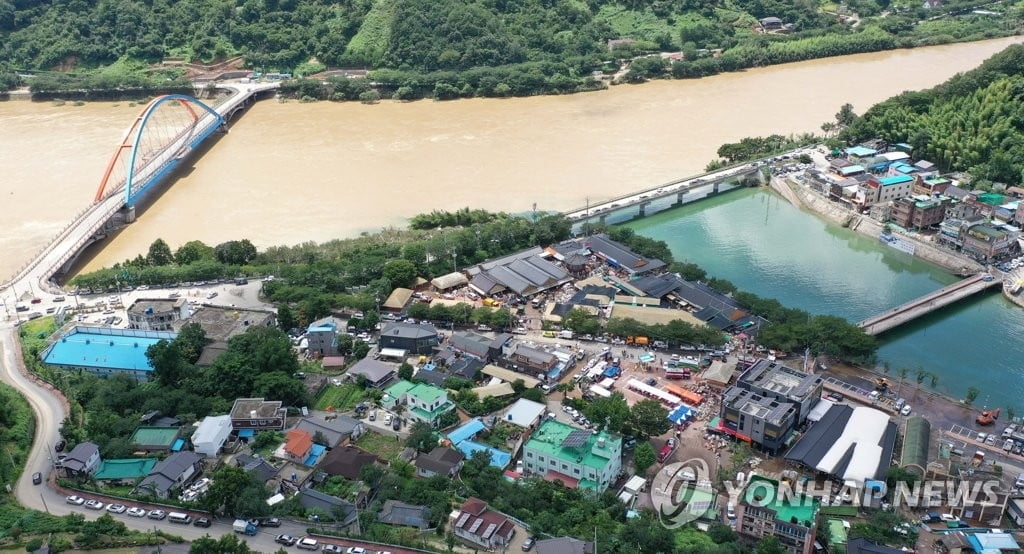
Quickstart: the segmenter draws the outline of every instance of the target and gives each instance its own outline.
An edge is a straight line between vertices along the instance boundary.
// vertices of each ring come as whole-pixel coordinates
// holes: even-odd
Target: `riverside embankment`
[[[769,182],[770,188],[782,196],[796,207],[810,211],[834,223],[877,240],[884,230],[884,226],[873,219],[830,201],[805,187],[787,178],[773,177]],[[955,274],[973,273],[985,270],[984,266],[964,255],[941,248],[917,235],[899,233],[899,237],[915,245],[914,256],[943,268]]]

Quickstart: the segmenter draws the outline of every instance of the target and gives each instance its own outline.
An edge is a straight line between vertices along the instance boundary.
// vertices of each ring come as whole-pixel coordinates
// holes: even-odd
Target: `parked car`
[[[912,409],[911,405],[907,404],[905,404],[900,411],[901,415],[905,416],[909,416],[912,410]]]
[[[209,528],[212,524],[211,520],[206,517],[199,517],[193,522],[194,526],[198,527]]]
[[[85,503],[85,499],[80,497],[76,495],[71,495],[66,498],[66,503],[73,505],[81,505]]]
[[[96,510],[101,510],[106,506],[103,502],[93,499],[89,499],[91,500],[86,501],[85,506],[86,508]]]
[[[41,473],[39,472],[35,472],[32,476],[32,481],[34,485],[38,485],[42,483],[43,478]]]
[[[346,554],[365,554],[366,552],[365,548],[356,546],[357,547],[350,547],[346,550]]]
[[[148,512],[147,516],[149,519],[160,520],[165,519],[167,514],[162,510],[156,509],[158,510],[153,510]]]
[[[107,511],[113,513],[124,513],[127,509],[126,505],[120,504],[111,504],[107,506]]]
[[[280,519],[276,517],[271,517],[269,518],[262,518],[260,521],[260,525],[266,527],[280,527],[281,523]]]
[[[337,545],[331,544],[324,544],[322,547],[322,552],[329,553],[342,554],[344,551],[342,547]]]
[[[146,510],[136,507],[132,507],[127,510],[126,514],[133,517],[143,517],[147,514]]]
[[[536,541],[535,537],[532,536],[525,539],[522,545],[522,551],[526,552],[531,550],[534,546]]]
[[[277,535],[274,539],[276,543],[281,544],[287,546],[293,546],[297,541],[297,539],[289,535],[285,534],[280,534],[282,535]]]
[[[56,442],[54,446],[54,450],[57,452],[62,452],[64,449],[66,445],[66,441],[62,439],[61,439]]]
[[[319,545],[317,540],[311,537],[307,536],[298,541],[296,545],[299,549],[310,550],[319,550]]]

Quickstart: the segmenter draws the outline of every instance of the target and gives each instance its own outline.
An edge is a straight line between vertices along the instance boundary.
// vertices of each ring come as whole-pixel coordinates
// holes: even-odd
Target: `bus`
[[[168,513],[168,520],[172,523],[184,524],[186,525],[191,523],[192,519],[190,515],[185,513],[173,512]]]

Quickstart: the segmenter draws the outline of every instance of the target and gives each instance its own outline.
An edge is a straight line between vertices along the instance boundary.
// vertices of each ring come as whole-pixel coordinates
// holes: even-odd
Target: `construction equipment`
[[[883,392],[888,390],[889,386],[887,379],[880,377],[875,379],[875,389]]]
[[[1000,414],[1001,409],[998,408],[994,410],[984,410],[978,415],[976,419],[976,423],[983,426],[992,425],[998,418]]]

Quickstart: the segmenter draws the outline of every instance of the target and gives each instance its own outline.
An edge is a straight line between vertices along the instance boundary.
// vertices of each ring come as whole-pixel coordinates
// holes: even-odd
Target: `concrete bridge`
[[[868,334],[874,336],[904,324],[910,321],[973,295],[1001,283],[989,273],[979,273],[925,295],[878,315],[861,321],[858,326]]]
[[[720,169],[716,171],[679,179],[657,186],[565,212],[566,216],[576,227],[586,222],[616,223],[636,217],[641,217],[684,204],[689,201],[740,187],[752,183],[763,184],[765,181],[759,167],[766,162],[757,161]]]
[[[31,260],[0,286],[0,297],[12,292],[18,299],[28,293],[38,297],[61,294],[59,288],[50,281],[52,277],[67,270],[86,246],[103,238],[118,226],[117,218],[128,224],[135,219],[135,202],[163,184],[176,167],[201,143],[216,131],[224,129],[227,122],[260,94],[277,88],[280,83],[224,83],[217,86],[232,92],[231,96],[212,108],[194,98],[180,95],[170,95],[159,97],[148,104],[129,128],[122,142],[116,149],[101,180],[94,203],[84,209]],[[177,104],[186,114],[184,128],[162,129],[154,123],[154,115],[160,107]],[[118,175],[117,169],[122,169],[125,175]]]

